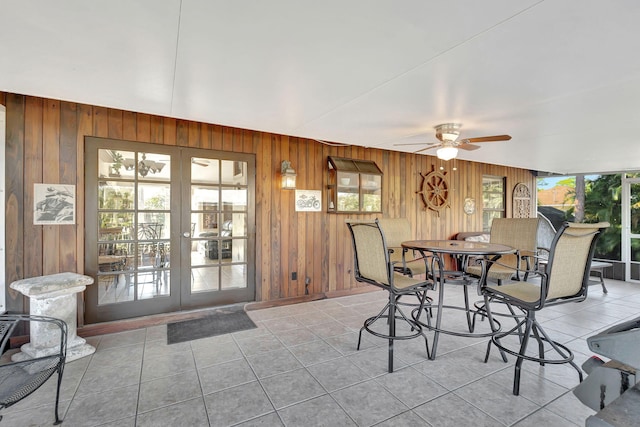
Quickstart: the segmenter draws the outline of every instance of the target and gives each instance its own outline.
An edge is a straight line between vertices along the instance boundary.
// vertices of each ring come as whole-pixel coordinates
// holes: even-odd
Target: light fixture
[[[165,163],[155,161],[146,159],[146,154],[142,152],[141,159],[138,164],[138,172],[142,177],[146,177],[150,173],[154,174],[161,172],[165,165]],[[135,169],[135,161],[132,159],[123,159],[122,164],[126,170],[130,171]]]
[[[296,189],[296,175],[295,170],[291,167],[291,163],[287,160],[283,160],[281,165],[282,187],[284,189]]]
[[[460,131],[461,124],[455,123],[445,123],[447,124],[442,124],[435,126],[436,136],[440,141],[445,142],[452,142],[456,141],[459,135]]]
[[[458,148],[455,147],[450,145],[445,145],[437,150],[436,154],[439,159],[447,161],[453,159],[457,156],[458,152]]]

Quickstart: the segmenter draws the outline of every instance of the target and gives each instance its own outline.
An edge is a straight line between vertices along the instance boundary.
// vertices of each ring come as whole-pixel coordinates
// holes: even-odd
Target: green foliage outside
[[[585,197],[584,206],[585,216],[584,223],[594,223],[604,221],[610,222],[610,226],[598,239],[595,256],[596,258],[617,260],[621,260],[622,218],[622,174],[613,174],[611,175],[600,175],[593,179],[585,179]],[[631,230],[635,233],[640,233],[640,186],[631,192]],[[632,239],[632,260],[640,260],[640,241]],[[568,177],[557,182],[556,184],[575,188],[575,177]],[[575,197],[575,191],[570,191],[567,195],[566,204],[573,205]],[[566,220],[573,220],[574,208],[572,207],[565,212]]]

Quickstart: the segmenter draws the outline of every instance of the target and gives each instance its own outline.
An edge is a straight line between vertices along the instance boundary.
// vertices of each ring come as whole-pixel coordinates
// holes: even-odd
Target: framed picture
[[[322,204],[321,199],[321,190],[295,190],[295,211],[312,212],[317,212],[321,211]]]
[[[218,229],[218,204],[216,203],[204,202],[202,208],[205,211],[215,211],[215,213],[203,213],[202,224],[202,228],[206,230],[214,229]]]
[[[53,184],[34,184],[34,225],[58,225],[75,224],[75,185]]]

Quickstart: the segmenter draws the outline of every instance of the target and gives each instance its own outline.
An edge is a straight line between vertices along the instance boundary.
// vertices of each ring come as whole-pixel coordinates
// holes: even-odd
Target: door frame
[[[256,232],[255,209],[255,154],[231,152],[165,145],[87,136],[85,140],[85,228],[84,232],[85,264],[85,274],[94,277],[95,283],[87,288],[84,317],[87,324],[172,312],[200,307],[224,305],[235,302],[254,301],[256,292],[255,275],[255,240]],[[99,269],[97,247],[99,225],[98,220],[98,197],[93,197],[91,188],[98,189],[98,149],[110,149],[126,151],[152,152],[171,156],[170,205],[170,229],[171,261],[169,272],[170,295],[115,304],[98,305],[98,288],[97,273]],[[191,258],[184,252],[190,245],[191,239],[183,238],[183,232],[190,229],[190,217],[189,194],[184,194],[184,188],[191,184],[190,169],[185,171],[186,163],[190,164],[192,156],[216,158],[226,160],[241,160],[247,162],[248,203],[247,210],[247,268],[246,287],[239,291],[222,291],[214,304],[204,299],[184,305],[181,283],[190,286],[190,264],[187,269],[181,267]]]
[[[640,239],[640,234],[633,234],[631,228],[631,184],[640,184],[640,178],[628,178],[625,172],[622,175],[622,210],[621,214],[622,224],[621,249],[621,257],[625,267],[625,280],[631,282],[639,283],[640,279],[633,279],[631,272],[632,261],[631,258],[631,239]]]

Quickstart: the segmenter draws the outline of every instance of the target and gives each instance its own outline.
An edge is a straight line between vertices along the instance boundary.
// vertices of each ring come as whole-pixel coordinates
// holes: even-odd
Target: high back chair
[[[378,314],[365,320],[363,327],[359,330],[358,351],[360,347],[363,329],[375,336],[388,340],[388,372],[393,372],[393,349],[395,340],[405,340],[421,336],[425,339],[426,355],[429,358],[429,350],[427,338],[420,325],[411,316],[404,313],[400,306],[399,299],[405,296],[413,296],[418,299],[408,303],[412,306],[419,302],[419,313],[423,309],[427,290],[433,289],[433,282],[427,279],[421,280],[406,276],[395,271],[393,262],[391,261],[384,233],[379,224],[379,220],[367,221],[347,220],[346,223],[351,234],[354,252],[354,274],[356,281],[370,284],[385,290],[388,294],[388,302]],[[410,328],[410,333],[396,335],[396,319],[407,323]],[[380,319],[386,319],[388,326],[388,333],[383,333],[373,329],[373,325]]]
[[[426,270],[424,260],[420,257],[416,258],[412,252],[402,248],[401,244],[406,241],[415,240],[415,237],[412,232],[410,223],[407,218],[383,218],[378,220],[379,225],[383,232],[387,243],[391,262],[393,262],[395,270],[413,277],[418,275],[425,274]]]
[[[500,349],[516,357],[513,391],[514,396],[519,394],[521,364],[525,360],[534,361],[543,365],[547,363],[554,364],[568,363],[578,371],[580,381],[582,381],[582,371],[573,361],[573,354],[569,348],[551,339],[536,319],[536,312],[547,306],[584,301],[587,296],[590,268],[597,238],[609,225],[605,222],[593,224],[581,224],[565,222],[557,232],[551,244],[547,268],[540,275],[540,282],[517,281],[499,286],[487,284],[486,277],[481,278],[481,289],[488,318],[492,321],[491,304],[498,302],[520,309],[525,315],[515,316],[516,324],[512,329],[494,334],[488,345],[485,362],[489,356],[491,345],[495,345]],[[511,334],[518,335],[520,339],[520,346],[518,351],[508,348],[501,343],[500,339]],[[532,336],[538,343],[538,357],[526,354],[528,344]],[[558,358],[550,359],[555,351]],[[544,355],[549,350],[549,356]]]
[[[513,277],[520,281],[520,273],[524,273],[524,280],[527,280],[529,273],[532,269],[537,251],[537,235],[539,222],[539,218],[495,218],[492,223],[490,233],[490,242],[509,246],[516,249],[516,253],[502,256],[499,262],[492,265],[488,273],[488,278],[497,281],[500,285],[503,280],[507,280]],[[465,270],[468,273],[479,277],[482,273],[482,267],[479,265],[468,265]]]

